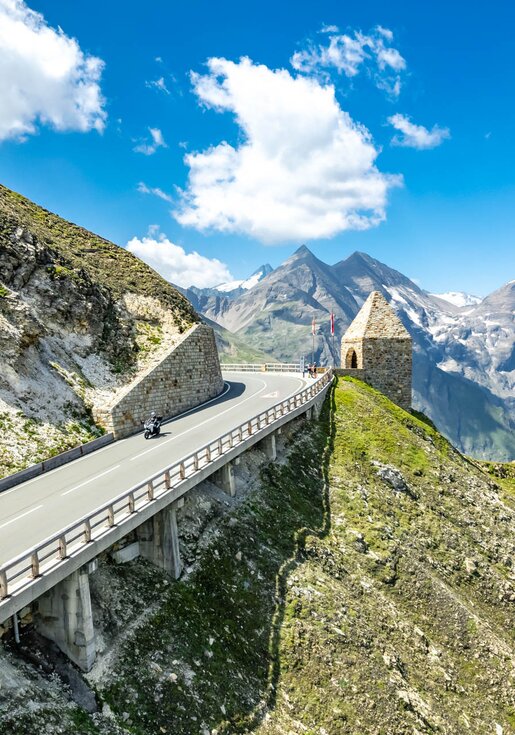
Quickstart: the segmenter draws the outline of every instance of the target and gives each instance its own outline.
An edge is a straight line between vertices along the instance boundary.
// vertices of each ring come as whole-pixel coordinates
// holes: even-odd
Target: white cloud
[[[328,44],[310,44],[308,48],[295,53],[291,59],[292,66],[299,72],[310,74],[327,74],[332,68],[350,78],[357,76],[365,68],[375,81],[376,86],[395,98],[399,95],[401,88],[401,74],[406,68],[406,62],[398,50],[389,45],[393,40],[393,34],[391,30],[378,26],[367,34],[356,31],[351,35],[339,33],[337,27],[333,33],[333,27],[325,26],[322,31],[329,34]]]
[[[160,129],[156,128],[148,128],[151,136],[151,140],[150,144],[147,139],[141,142],[133,148],[134,151],[149,156],[154,154],[158,148],[167,146],[162,133]]]
[[[331,25],[323,24],[320,30],[320,33],[337,33],[339,32],[339,28],[335,25]]]
[[[157,187],[148,187],[144,182],[140,182],[137,188],[140,193],[150,194],[159,198],[167,202],[173,202],[173,197]]]
[[[345,230],[366,229],[383,221],[389,188],[400,183],[400,177],[383,174],[375,166],[377,152],[367,130],[353,121],[336,101],[334,87],[309,78],[291,76],[287,70],[272,70],[245,58],[235,63],[219,57],[208,61],[209,73],[203,76],[192,74],[194,90],[202,105],[234,114],[243,134],[243,142],[236,148],[225,141],[202,152],[186,154],[185,161],[190,169],[187,189],[175,217],[182,224],[203,230],[211,228],[219,231],[244,233],[268,243],[329,237]]]
[[[155,89],[164,93],[169,96],[170,92],[167,87],[165,82],[164,77],[161,77],[156,80],[148,81],[144,82],[146,87],[151,89]]]
[[[226,265],[217,259],[210,259],[194,251],[188,253],[180,246],[173,243],[163,234],[158,234],[158,229],[154,225],[144,239],[132,238],[127,244],[127,249],[153,268],[169,281],[184,288],[195,286],[202,288],[212,287],[229,280],[234,280]]]
[[[388,122],[403,135],[395,135],[391,141],[393,145],[408,147],[412,147],[420,150],[433,148],[438,146],[446,139],[450,138],[450,132],[448,128],[442,128],[436,125],[430,130],[421,125],[415,125],[409,117],[398,113],[388,118]]]
[[[38,124],[49,125],[60,131],[69,130],[88,131],[92,129],[103,130],[106,116],[103,99],[99,83],[104,64],[101,59],[84,53],[76,40],[67,36],[60,28],[56,30],[48,26],[43,16],[33,11],[21,0],[0,0],[0,140],[11,138],[22,138],[36,132]]]

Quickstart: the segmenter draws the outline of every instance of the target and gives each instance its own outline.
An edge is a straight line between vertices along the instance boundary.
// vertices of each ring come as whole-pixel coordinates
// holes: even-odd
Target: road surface
[[[88,455],[8,490],[0,493],[0,565],[44,540],[118,495],[234,428],[252,417],[302,389],[307,382],[300,375],[265,373],[225,373],[225,391],[220,397],[165,423],[160,437],[145,440],[142,433],[116,442]]]

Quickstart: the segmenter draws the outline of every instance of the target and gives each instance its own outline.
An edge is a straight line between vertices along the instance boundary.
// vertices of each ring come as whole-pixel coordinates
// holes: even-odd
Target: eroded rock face
[[[130,314],[123,304],[116,302],[108,291],[92,281],[84,270],[71,269],[59,254],[49,246],[42,243],[26,229],[12,225],[8,239],[2,240],[2,250],[0,262],[0,281],[12,291],[7,301],[19,301],[28,307],[28,318],[40,323],[40,336],[66,332],[90,335],[92,349],[104,352],[110,360],[121,359],[131,363],[137,350],[134,325]]]
[[[135,378],[175,343],[196,318],[190,305],[163,280],[126,251],[62,220],[0,186],[0,477],[95,437],[102,432],[92,417],[92,408],[103,406],[115,392]]]

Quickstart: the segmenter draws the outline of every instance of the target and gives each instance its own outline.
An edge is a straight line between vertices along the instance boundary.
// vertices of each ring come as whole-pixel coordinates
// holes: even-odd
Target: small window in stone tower
[[[357,355],[354,349],[349,349],[346,356],[346,368],[358,368]]]

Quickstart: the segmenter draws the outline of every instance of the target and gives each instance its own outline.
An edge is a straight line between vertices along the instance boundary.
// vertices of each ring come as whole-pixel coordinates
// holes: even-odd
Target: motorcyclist
[[[158,435],[160,434],[160,430],[162,418],[157,415],[155,411],[152,411],[149,418],[144,422],[145,436],[146,439],[150,438],[150,436]]]

